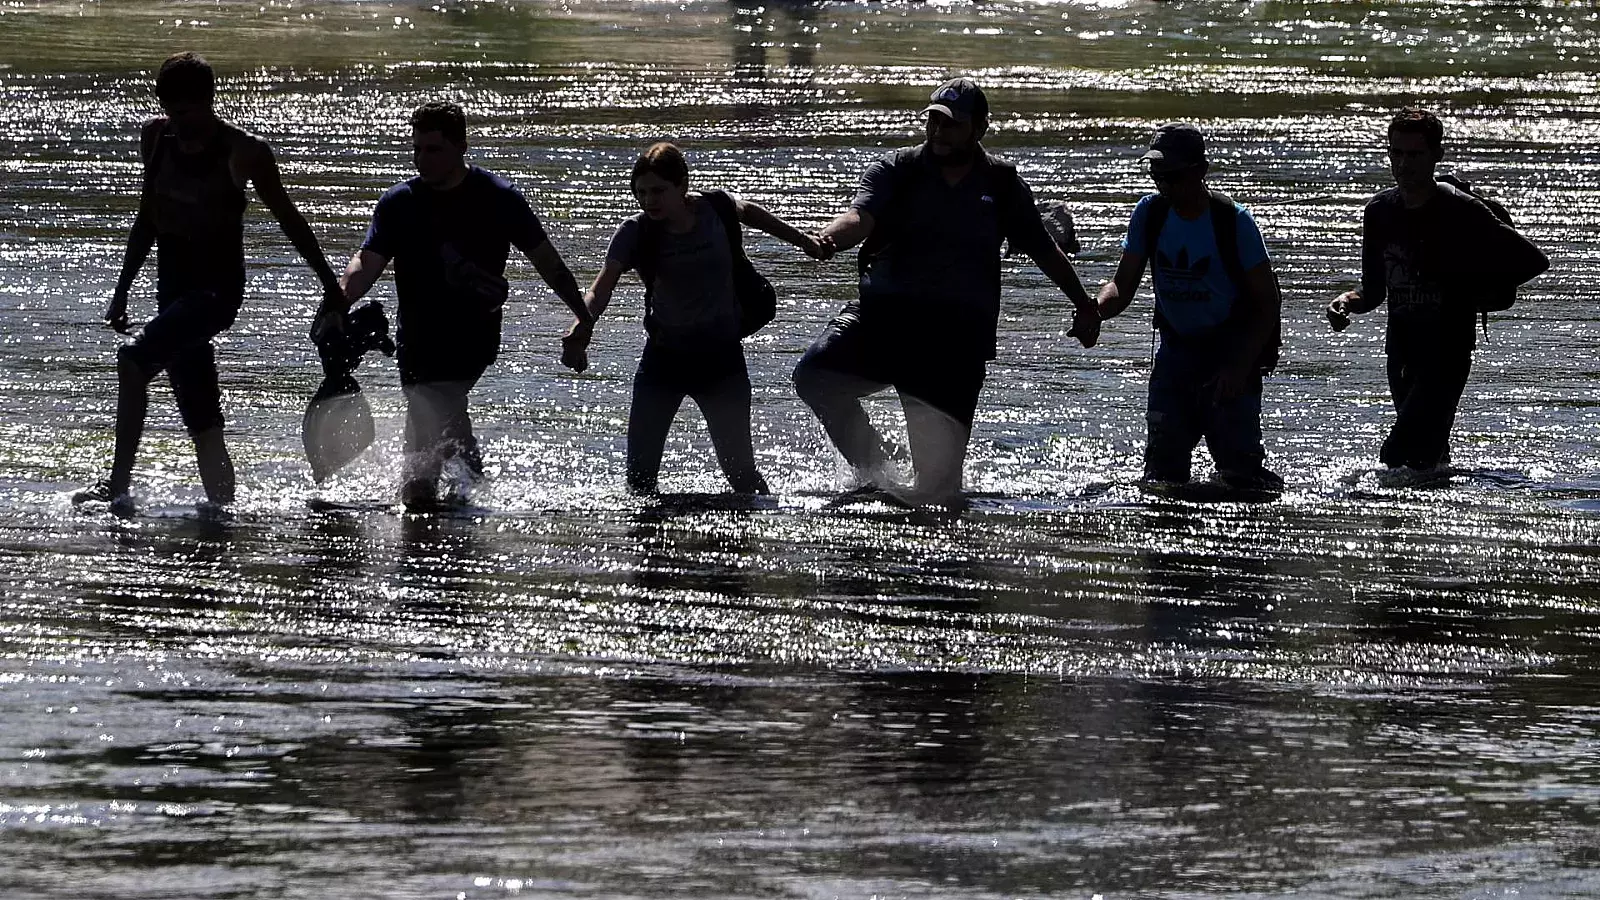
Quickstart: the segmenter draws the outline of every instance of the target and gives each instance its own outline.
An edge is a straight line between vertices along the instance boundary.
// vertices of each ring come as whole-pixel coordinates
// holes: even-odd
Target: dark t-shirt
[[[1484,285],[1492,282],[1520,284],[1548,265],[1541,251],[1496,217],[1481,201],[1443,184],[1420,208],[1407,208],[1398,187],[1375,194],[1364,209],[1362,253],[1362,308],[1373,309],[1387,301],[1389,310],[1386,344],[1390,353],[1415,351],[1470,351],[1476,340],[1477,297]]]
[[[503,277],[511,245],[528,254],[548,239],[541,223],[520,192],[501,177],[474,165],[460,184],[447,191],[432,189],[417,176],[393,187],[379,200],[362,248],[394,261],[397,298],[397,333],[402,369],[445,365],[486,366],[498,354],[502,309],[447,276],[448,258],[454,253],[491,276]]]
[[[928,349],[993,359],[999,310],[1002,243],[1009,241],[1012,249],[1034,255],[1053,247],[1026,183],[1009,167],[995,165],[983,151],[971,171],[957,184],[949,185],[930,155],[918,148],[891,152],[867,168],[851,207],[868,212],[889,239],[863,272],[860,285],[863,322],[875,322]]]

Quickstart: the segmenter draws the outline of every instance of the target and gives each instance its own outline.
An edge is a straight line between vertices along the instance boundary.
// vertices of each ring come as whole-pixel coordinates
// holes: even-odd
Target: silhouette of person
[[[223,439],[224,423],[212,339],[232,325],[244,299],[243,215],[248,202],[244,185],[251,184],[300,254],[317,274],[327,298],[341,297],[340,286],[311,229],[284,190],[273,150],[265,141],[219,118],[214,111],[215,77],[212,67],[198,54],[183,51],[166,59],[156,77],[156,92],[165,115],[144,123],[141,136],[143,183],[138,210],[128,241],[121,273],[103,320],[109,328],[128,334],[128,297],[133,283],[153,246],[157,251],[157,315],[146,323],[138,337],[117,352],[118,391],[114,455],[109,477],[74,494],[73,502],[100,501],[130,511],[132,470],[146,420],[149,382],[166,370],[184,426],[194,441],[201,479],[209,503],[225,506],[235,498],[235,471]]]
[[[362,247],[352,258],[342,279],[344,293],[324,306],[313,325],[313,339],[344,326],[345,311],[368,292],[392,258],[396,262],[397,324],[396,344],[401,383],[407,404],[404,444],[407,457],[399,496],[403,504],[424,507],[435,503],[443,461],[459,455],[474,481],[483,475],[482,457],[468,410],[468,394],[498,355],[501,338],[502,309],[510,288],[503,274],[512,246],[527,257],[543,279],[584,323],[592,322],[575,279],[522,193],[501,177],[464,159],[468,147],[465,114],[457,104],[434,100],[416,109],[410,119],[416,176],[391,187],[378,202]]]

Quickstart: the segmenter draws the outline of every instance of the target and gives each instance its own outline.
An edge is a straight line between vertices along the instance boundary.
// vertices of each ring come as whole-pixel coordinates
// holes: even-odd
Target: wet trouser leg
[[[1449,458],[1449,435],[1471,366],[1471,350],[1467,349],[1452,353],[1424,354],[1390,353],[1387,373],[1396,410],[1396,419],[1381,448],[1380,459],[1385,466],[1430,469],[1447,462]]]
[[[641,492],[657,491],[660,465],[667,434],[684,397],[691,397],[702,411],[721,469],[736,493],[767,493],[768,488],[755,463],[751,431],[751,384],[740,344],[673,349],[649,341],[644,349],[636,375],[629,421],[627,464],[629,488]]]
[[[1221,403],[1204,398],[1204,437],[1218,476],[1228,485],[1241,488],[1282,489],[1282,478],[1267,469],[1260,419],[1262,406],[1262,385],[1260,377],[1254,377],[1241,395]]]
[[[113,459],[109,479],[110,496],[115,497],[128,493],[131,485],[132,472],[148,411],[148,384],[156,373],[146,370],[130,351],[134,345],[124,345],[117,354],[118,389]]]
[[[830,440],[851,466],[859,472],[870,472],[880,468],[888,461],[883,439],[870,422],[861,402],[862,398],[889,388],[891,379],[882,362],[884,351],[863,328],[858,317],[845,313],[836,318],[810,346],[794,370],[793,381],[799,396],[813,411],[823,426]]]
[[[683,399],[689,393],[668,374],[647,345],[635,375],[628,424],[626,456],[626,479],[630,490],[643,493],[654,493],[658,487],[659,472],[667,435]]]
[[[1144,481],[1182,483],[1190,479],[1193,452],[1204,435],[1205,425],[1200,408],[1200,387],[1194,383],[1195,373],[1182,357],[1164,342],[1154,361],[1147,397],[1147,440],[1144,457]]]
[[[962,492],[963,470],[978,399],[986,376],[986,363],[981,360],[959,360],[948,358],[941,360],[938,370],[917,366],[895,378],[895,384],[906,419],[907,431],[916,479],[915,492],[919,498],[931,502],[944,502],[958,497]]]
[[[1282,478],[1266,469],[1261,427],[1261,378],[1254,377],[1241,395],[1220,403],[1215,398],[1216,381],[1221,369],[1221,359],[1217,347],[1187,345],[1165,339],[1154,363],[1147,402],[1147,441],[1143,478],[1148,481],[1182,483],[1191,479],[1193,451],[1204,438],[1219,478],[1232,486],[1271,489],[1282,487]]]
[[[167,372],[182,420],[194,443],[200,477],[209,501],[220,504],[231,503],[235,498],[236,480],[233,463],[224,443],[224,422],[220,402],[220,389],[212,344],[208,342],[188,347],[178,353],[168,365]]]
[[[404,431],[405,469],[403,476],[403,492],[407,500],[424,500],[434,494],[444,460],[458,453],[477,455],[477,444],[468,410],[468,396],[478,378],[471,378],[403,384],[402,389],[407,401],[407,412]]]
[[[200,473],[208,498],[217,503],[233,502],[235,489],[233,467],[222,438],[224,422],[220,406],[220,392],[211,339],[232,324],[238,308],[238,298],[207,290],[182,291],[158,289],[158,315],[147,323],[136,340],[118,349],[118,396],[114,456],[108,483],[112,497],[127,493],[148,410],[148,385],[161,371],[167,370],[182,420],[195,443]]]
[[[727,371],[703,386],[693,390],[689,393],[701,410],[721,468],[731,487],[736,493],[767,494],[769,489],[755,462],[751,429],[751,386],[741,347],[734,347],[736,357],[723,366]]]

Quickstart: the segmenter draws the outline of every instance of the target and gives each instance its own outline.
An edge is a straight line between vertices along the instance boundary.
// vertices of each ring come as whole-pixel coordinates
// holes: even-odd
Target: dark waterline
[[[0,897],[1278,897],[1590,897],[1596,873],[1600,486],[1596,384],[1596,12],[1586,5],[1294,3],[1208,4],[493,4],[40,2],[0,10],[0,744]],[[1255,506],[1164,502],[1136,490],[1149,346],[1147,296],[1090,353],[1075,349],[1061,298],[1031,266],[1007,265],[1005,318],[967,469],[975,507],[957,520],[821,508],[844,475],[787,380],[798,352],[851,291],[852,259],[818,265],[763,237],[750,250],[781,291],[779,319],[746,344],[757,393],[757,452],[779,499],[742,508],[705,499],[722,489],[698,415],[686,410],[667,448],[664,504],[641,504],[621,490],[622,423],[641,336],[637,288],[621,291],[582,377],[555,362],[564,313],[527,267],[516,269],[504,354],[474,401],[492,476],[466,515],[310,514],[298,416],[321,374],[304,334],[317,298],[314,280],[257,204],[248,215],[251,279],[245,312],[218,352],[243,497],[230,516],[202,517],[191,452],[163,390],[135,479],[146,511],[127,521],[72,510],[61,493],[98,475],[109,458],[115,337],[97,328],[137,196],[136,138],[154,65],[179,46],[201,49],[224,74],[220,110],[275,144],[291,190],[338,266],[353,250],[382,187],[407,174],[404,115],[425,97],[454,96],[474,114],[477,159],[523,186],[581,280],[593,275],[614,224],[630,212],[626,168],[644,143],[667,136],[688,147],[699,183],[733,189],[810,228],[840,210],[869,159],[916,138],[915,108],[947,72],[975,72],[997,111],[993,139],[1042,196],[1066,199],[1078,220],[1085,282],[1108,278],[1131,205],[1149,186],[1133,163],[1154,122],[1192,118],[1212,134],[1218,184],[1255,208],[1286,289],[1286,362],[1266,390],[1267,446],[1290,486],[1281,502]],[[1445,115],[1450,165],[1502,197],[1555,266],[1489,327],[1457,425],[1454,458],[1471,473],[1440,489],[1394,489],[1365,476],[1389,419],[1379,314],[1330,336],[1319,308],[1352,281],[1361,201],[1388,181],[1379,138],[1390,110],[1412,101]],[[401,402],[391,369],[369,373],[380,445],[330,491],[354,499],[392,492]]]

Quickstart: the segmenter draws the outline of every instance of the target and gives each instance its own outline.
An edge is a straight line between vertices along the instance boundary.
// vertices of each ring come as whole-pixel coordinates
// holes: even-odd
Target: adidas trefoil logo
[[[1208,254],[1191,263],[1186,248],[1180,248],[1175,259],[1170,259],[1158,248],[1156,255],[1156,265],[1161,274],[1164,285],[1158,294],[1163,303],[1189,304],[1205,304],[1213,299],[1212,292],[1204,279],[1210,268],[1212,259]]]
[[[1199,258],[1191,269],[1188,257],[1187,248],[1180,248],[1176,260],[1169,259],[1164,252],[1158,249],[1156,256],[1157,265],[1163,269],[1166,273],[1175,278],[1201,279],[1209,270],[1211,259],[1210,255]]]

